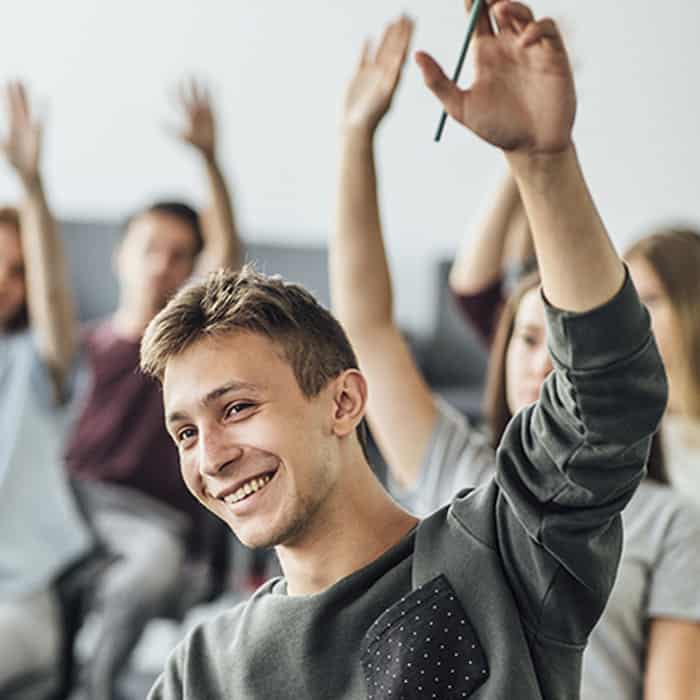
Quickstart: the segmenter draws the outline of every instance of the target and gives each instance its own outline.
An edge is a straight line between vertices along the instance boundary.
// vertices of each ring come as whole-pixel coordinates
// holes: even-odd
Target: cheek
[[[201,500],[201,481],[194,454],[184,453],[179,456],[180,472],[184,482],[189,491],[199,500]]]
[[[518,386],[520,383],[520,373],[521,361],[520,354],[515,346],[515,343],[511,343],[506,356],[506,365],[505,369],[506,375],[506,398],[511,412],[514,412],[513,408]]]

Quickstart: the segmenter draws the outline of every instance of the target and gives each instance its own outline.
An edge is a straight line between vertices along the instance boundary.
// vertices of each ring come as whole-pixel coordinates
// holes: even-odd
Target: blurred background
[[[248,242],[324,245],[334,218],[337,108],[364,36],[378,32],[386,19],[404,10],[417,20],[414,47],[431,51],[451,74],[462,41],[465,24],[462,4],[456,0],[331,3],[311,0],[301,3],[200,0],[124,0],[116,4],[71,0],[59,3],[28,0],[13,4],[0,45],[0,81],[21,76],[46,110],[45,183],[55,212],[61,219],[96,221],[118,219],[156,196],[175,195],[201,202],[203,181],[195,155],[176,145],[163,128],[176,115],[168,90],[183,75],[198,74],[212,85],[220,126],[220,158],[232,185],[241,232]],[[686,0],[584,3],[573,0],[536,0],[533,5],[538,14],[550,14],[561,22],[573,54],[580,100],[576,137],[588,181],[615,241],[622,246],[661,221],[700,222],[696,164],[700,148],[698,88],[700,4]],[[501,157],[466,132],[448,125],[441,144],[431,141],[440,114],[436,101],[423,87],[417,68],[411,63],[379,141],[385,230],[397,286],[397,311],[403,325],[422,332],[434,322],[435,260],[451,255],[503,171]],[[13,201],[18,191],[9,169],[0,166],[0,200]]]

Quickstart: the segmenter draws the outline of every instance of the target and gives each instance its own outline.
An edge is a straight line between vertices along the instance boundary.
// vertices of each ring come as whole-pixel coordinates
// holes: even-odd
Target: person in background
[[[71,394],[76,345],[72,302],[60,237],[47,205],[40,170],[43,128],[32,113],[23,83],[9,83],[3,91],[7,104],[9,129],[1,145],[2,153],[21,181],[24,196],[20,208],[0,207],[0,430],[4,438],[0,450],[0,696],[5,700],[42,700],[52,697],[59,683],[63,628],[59,601],[54,585],[60,575],[87,555],[94,545],[93,536],[78,507],[63,467],[62,450],[66,404]]]
[[[487,484],[497,470],[496,448],[506,437],[511,420],[554,394],[547,384],[554,367],[548,348],[545,309],[539,293],[539,278],[532,276],[524,281],[503,308],[500,324],[492,338],[494,310],[479,316],[483,335],[492,341],[492,357],[486,391],[488,426],[480,430],[431,391],[420,374],[393,317],[391,280],[382,238],[374,162],[374,136],[393,99],[402,65],[383,56],[384,43],[375,58],[365,57],[350,82],[344,116],[343,169],[338,230],[332,246],[333,296],[370,387],[368,418],[390,470],[392,493],[413,512],[423,517],[451,502],[464,487]],[[623,514],[624,548],[618,576],[605,612],[594,630],[583,658],[582,689],[585,700],[607,697],[628,700],[643,697],[679,700],[700,694],[700,676],[697,671],[700,643],[700,513],[664,484],[663,467],[657,448],[652,455],[649,478],[644,481]],[[461,289],[471,295],[490,294],[500,301],[502,266],[503,233],[520,199],[513,179],[507,183],[476,242],[476,248],[460,264]],[[576,392],[560,392],[560,401],[578,403]],[[470,286],[465,276],[470,269],[477,273],[478,282]],[[604,410],[605,398],[601,398],[593,410]]]
[[[99,625],[96,648],[87,669],[87,694],[90,700],[112,700],[118,679],[148,620],[201,599],[210,585],[212,552],[226,530],[193,503],[180,479],[176,451],[165,430],[160,390],[156,384],[138,371],[140,337],[149,322],[188,278],[222,267],[238,267],[242,253],[228,190],[217,159],[215,118],[206,88],[192,80],[181,85],[179,97],[186,123],[180,140],[196,150],[206,175],[210,196],[209,210],[203,220],[190,206],[179,202],[158,202],[131,216],[113,256],[120,290],[117,309],[110,318],[84,329],[82,343],[92,379],[65,455],[69,472],[77,479],[96,528],[108,548],[120,557],[101,579],[94,604]]]
[[[642,300],[651,312],[652,324],[669,377],[669,402],[661,431],[661,446],[664,456],[668,479],[673,486],[700,506],[700,234],[693,230],[668,228],[644,237],[627,249],[624,255]]]

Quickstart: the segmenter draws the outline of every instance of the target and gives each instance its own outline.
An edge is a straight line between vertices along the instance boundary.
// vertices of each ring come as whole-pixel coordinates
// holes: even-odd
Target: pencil
[[[484,0],[475,0],[470,13],[468,20],[466,36],[464,42],[460,56],[454,73],[453,80],[456,83],[459,79],[471,40],[479,15],[483,8]],[[445,125],[448,114],[443,110],[434,140],[438,142],[440,141]]]

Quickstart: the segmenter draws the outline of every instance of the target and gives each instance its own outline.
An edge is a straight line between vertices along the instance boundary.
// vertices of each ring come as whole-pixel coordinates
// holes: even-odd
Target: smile
[[[259,477],[255,477],[246,482],[233,493],[227,496],[223,500],[224,502],[230,505],[238,503],[242,501],[263,489],[272,479],[274,477],[274,473],[270,473]]]

